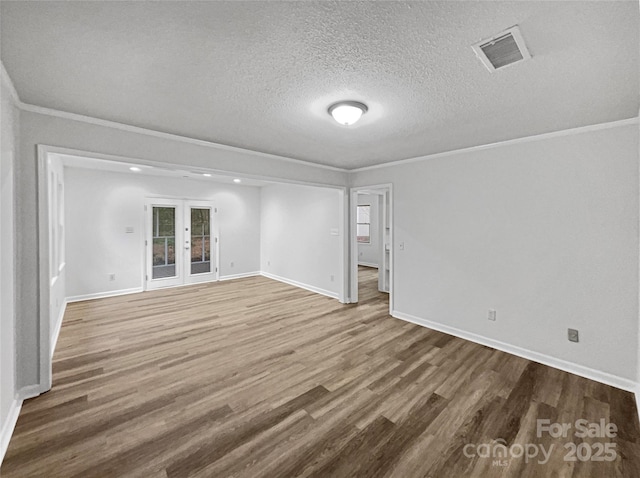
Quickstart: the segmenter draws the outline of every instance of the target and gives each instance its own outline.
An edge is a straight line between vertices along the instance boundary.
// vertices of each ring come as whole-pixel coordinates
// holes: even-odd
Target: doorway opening
[[[352,221],[351,248],[352,252],[351,269],[351,302],[357,302],[384,301],[389,303],[389,310],[392,310],[392,206],[391,185],[380,185],[368,187],[353,188],[351,196],[351,213]]]
[[[218,280],[217,253],[218,238],[216,233],[215,208],[211,202],[163,198],[148,198],[145,205],[146,219],[146,234],[145,247],[146,269],[145,281],[147,290]]]

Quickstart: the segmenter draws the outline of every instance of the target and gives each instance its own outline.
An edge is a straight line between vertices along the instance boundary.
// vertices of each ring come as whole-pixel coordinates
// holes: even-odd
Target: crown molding
[[[6,80],[13,99],[20,110],[77,121],[150,136],[203,146],[219,150],[279,160],[305,166],[345,173],[355,173],[401,165],[465,153],[542,140],[631,125],[639,123],[639,117],[635,117],[616,121],[590,125],[523,137],[437,153],[386,162],[379,164],[350,169],[336,167],[264,152],[217,143],[130,125],[126,124],[34,105],[22,102],[12,81],[1,60],[2,77]]]
[[[218,150],[278,160],[310,167],[340,172],[347,173],[347,169],[331,166],[264,152],[232,146],[165,132],[144,128],[88,116],[63,111],[30,104],[19,101],[18,106],[21,110],[34,113],[62,118],[74,121],[82,122],[129,132],[197,145],[207,147]]]
[[[355,173],[401,165],[460,154],[496,148],[505,146],[549,139],[553,138],[580,134],[588,132],[608,129],[630,125],[639,124],[639,117],[635,117],[626,119],[573,128],[535,135],[522,137],[498,142],[458,149],[421,156],[398,160],[360,168],[350,169],[348,173]]]
[[[1,70],[1,74],[3,81],[5,81],[9,89],[9,91],[13,100],[19,108],[22,104],[22,103],[16,90],[12,80],[5,68],[4,64],[0,60]]]

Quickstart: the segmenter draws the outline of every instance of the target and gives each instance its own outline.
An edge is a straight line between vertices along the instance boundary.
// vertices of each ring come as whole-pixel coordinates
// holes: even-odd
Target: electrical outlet
[[[579,333],[577,329],[573,329],[569,328],[568,331],[568,340],[572,342],[579,342]]]
[[[334,282],[334,275],[331,275],[330,278],[331,282]]]
[[[111,273],[107,276],[109,277],[109,281],[115,281],[116,277],[116,274],[115,273]]]
[[[492,321],[496,321],[496,310],[492,309],[489,309],[488,312],[488,320]]]
[[[233,269],[234,265],[234,263],[233,260],[230,264],[230,268],[231,266]]]
[[[267,261],[267,266],[270,266],[270,261]]]

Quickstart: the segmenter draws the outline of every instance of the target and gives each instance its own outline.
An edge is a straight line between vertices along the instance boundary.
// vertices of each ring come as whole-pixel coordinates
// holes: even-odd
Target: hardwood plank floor
[[[640,428],[632,394],[454,337],[391,318],[388,314],[388,296],[377,291],[376,270],[360,267],[361,303],[346,306],[324,296],[258,277],[69,304],[54,359],[53,390],[25,402],[1,470],[2,477],[306,477],[640,477]],[[567,437],[537,436],[537,419],[573,424],[578,420],[614,422],[619,429],[616,438],[576,437],[572,428]],[[580,448],[582,456],[610,442],[617,457],[612,461],[566,461],[568,442]],[[503,442],[516,456],[484,457],[483,451]],[[526,446],[531,455],[535,444],[536,457],[517,456]],[[541,465],[542,446],[550,458]]]

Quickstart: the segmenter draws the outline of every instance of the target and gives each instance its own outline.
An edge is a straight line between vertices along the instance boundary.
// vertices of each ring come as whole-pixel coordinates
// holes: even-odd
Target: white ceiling
[[[260,187],[276,183],[264,180],[220,174],[212,171],[202,170],[186,170],[178,167],[174,168],[163,166],[135,163],[131,163],[76,156],[64,154],[53,154],[59,159],[65,167],[77,168],[120,173],[124,174],[148,176],[156,176],[178,178],[203,181],[214,183],[220,183],[244,186],[249,186]],[[141,171],[131,171],[129,167],[137,167]],[[234,182],[234,179],[240,179],[240,183]],[[207,174],[210,176],[203,176]]]
[[[349,169],[580,126],[636,117],[639,109],[639,2],[542,1],[490,2],[26,2],[1,1],[1,58],[23,102],[171,133]],[[518,23],[533,59],[491,74],[472,52],[471,45]],[[362,100],[370,110],[354,127],[339,126],[327,113],[327,106],[342,99]]]

